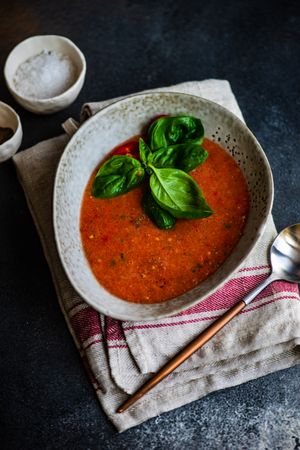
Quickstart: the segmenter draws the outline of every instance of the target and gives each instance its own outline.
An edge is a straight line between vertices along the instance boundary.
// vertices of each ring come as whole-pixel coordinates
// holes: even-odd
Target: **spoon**
[[[248,294],[241,300],[207,328],[194,340],[190,343],[164,366],[149,380],[140,388],[121,406],[117,409],[116,413],[122,413],[135,403],[139,399],[156,385],[213,337],[230,321],[241,311],[264,289],[272,282],[278,280],[283,280],[298,283],[300,282],[300,224],[296,224],[286,228],[280,232],[274,241],[270,249],[271,273],[265,280]]]

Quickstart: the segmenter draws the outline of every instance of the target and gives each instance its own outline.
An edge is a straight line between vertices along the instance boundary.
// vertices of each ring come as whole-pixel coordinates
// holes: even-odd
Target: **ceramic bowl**
[[[5,79],[9,90],[18,103],[31,112],[42,114],[50,114],[68,107],[77,97],[83,85],[86,72],[86,63],[84,55],[72,41],[64,37],[55,35],[39,35],[27,39],[18,44],[10,53],[5,63],[4,72]],[[69,57],[75,66],[77,73],[76,81],[65,91],[59,95],[51,98],[46,98],[40,99],[21,95],[16,88],[13,80],[16,72],[20,64],[21,64],[29,58],[42,52],[44,50],[52,50],[63,54]]]
[[[58,167],[55,181],[53,210],[54,214],[54,227],[57,246],[64,269],[76,291],[95,309],[109,316],[124,320],[151,320],[171,315],[188,308],[197,303],[220,287],[239,267],[252,250],[264,230],[266,220],[271,210],[273,198],[273,182],[269,163],[259,143],[247,127],[234,115],[224,108],[208,100],[190,95],[175,93],[149,93],[128,97],[105,108],[92,117],[82,125],[69,142],[63,154]],[[177,297],[158,304],[138,304],[128,302],[114,296],[101,286],[94,276],[84,254],[79,230],[80,210],[84,190],[93,170],[112,148],[134,135],[138,135],[149,120],[160,114],[168,114],[172,115],[187,114],[201,118],[204,124],[206,137],[216,141],[232,155],[242,170],[249,188],[251,204],[243,235],[231,254],[216,272],[193,289]]]
[[[21,144],[23,135],[21,122],[19,117],[17,113],[8,105],[0,101],[0,127],[7,128],[11,128],[14,133],[12,137],[3,143],[0,147],[0,163],[8,159],[16,153],[19,148]]]

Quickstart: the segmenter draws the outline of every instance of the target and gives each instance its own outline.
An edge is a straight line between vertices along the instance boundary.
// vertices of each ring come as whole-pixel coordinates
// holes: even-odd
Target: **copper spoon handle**
[[[242,299],[207,328],[194,340],[182,350],[164,366],[148,381],[139,389],[121,406],[117,409],[117,413],[122,413],[156,385],[181,364],[195,352],[199,349],[230,321],[247,305]]]
[[[122,405],[117,409],[116,413],[122,413],[167,376],[195,352],[199,349],[215,335],[247,305],[268,285],[279,278],[273,271],[264,281],[246,295],[244,299],[240,301],[236,304],[209,326],[195,339],[182,350],[164,366],[149,380],[139,389]]]

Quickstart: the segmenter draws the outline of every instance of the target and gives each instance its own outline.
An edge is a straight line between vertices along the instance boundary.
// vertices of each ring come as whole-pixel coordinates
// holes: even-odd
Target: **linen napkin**
[[[300,303],[298,285],[282,282],[275,282],[259,295],[256,300],[243,311],[203,348],[195,354],[125,413],[115,414],[116,408],[157,370],[205,328],[265,278],[269,274],[268,249],[276,234],[273,218],[269,217],[265,232],[242,268],[219,290],[194,307],[173,317],[147,322],[122,322],[102,315],[87,305],[73,289],[62,268],[55,244],[52,222],[52,199],[54,178],[57,165],[69,137],[63,135],[40,143],[14,156],[14,162],[50,268],[60,305],[68,326],[85,364],[99,400],[106,414],[119,431],[123,431],[150,418],[198,399],[211,392],[241,383],[296,364],[300,362]],[[189,93],[210,99],[226,107],[242,119],[242,115],[229,84],[226,80],[206,80],[185,83],[156,90]],[[81,121],[96,112],[114,100],[83,105]]]

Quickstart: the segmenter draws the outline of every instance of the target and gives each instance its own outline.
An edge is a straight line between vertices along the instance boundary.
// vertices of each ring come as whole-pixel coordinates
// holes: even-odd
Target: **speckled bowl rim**
[[[85,77],[86,71],[86,60],[84,55],[80,49],[68,38],[60,35],[48,34],[43,35],[35,35],[28,38],[20,42],[11,50],[6,59],[4,67],[4,77],[7,85],[10,91],[15,95],[28,102],[41,105],[46,105],[50,102],[60,100],[67,98],[70,92],[77,88],[80,83],[82,78]],[[13,79],[8,76],[7,72],[7,68],[10,61],[9,61],[16,49],[31,40],[37,40],[41,38],[55,38],[64,41],[74,49],[82,63],[82,68],[78,73],[75,81],[65,90],[60,94],[52,97],[42,98],[29,97],[22,94],[14,87]]]
[[[99,312],[119,320],[128,321],[145,321],[161,319],[175,315],[192,307],[202,302],[209,296],[222,287],[243,264],[255,247],[258,241],[265,229],[267,221],[272,209],[274,196],[274,184],[273,177],[270,165],[266,155],[255,136],[242,120],[226,108],[217,103],[202,97],[178,92],[166,92],[153,91],[153,92],[138,94],[132,94],[123,99],[115,101],[104,107],[84,122],[73,136],[67,144],[57,167],[54,184],[53,199],[53,221],[55,240],[62,265],[68,278],[76,292],[92,307]],[[57,186],[59,177],[59,173],[64,163],[64,159],[67,152],[70,152],[74,141],[85,127],[90,126],[94,122],[98,121],[101,115],[105,114],[108,109],[113,107],[117,104],[130,102],[133,98],[149,96],[155,96],[155,94],[160,95],[178,95],[198,99],[212,105],[222,113],[229,115],[232,119],[240,124],[246,133],[250,135],[258,149],[265,165],[267,175],[270,188],[267,198],[265,214],[255,233],[255,237],[249,246],[246,253],[232,269],[228,275],[221,278],[217,285],[207,290],[206,294],[201,299],[197,298],[191,301],[187,304],[172,308],[172,311],[163,313],[155,313],[155,315],[149,315],[140,319],[136,316],[133,320],[129,314],[116,314],[110,315],[109,308],[103,308],[93,300],[89,299],[87,295],[76,285],[76,278],[72,276],[66,263],[60,243],[55,211],[57,200]],[[90,271],[91,269],[85,255],[84,256]],[[175,298],[161,302],[166,303]]]

